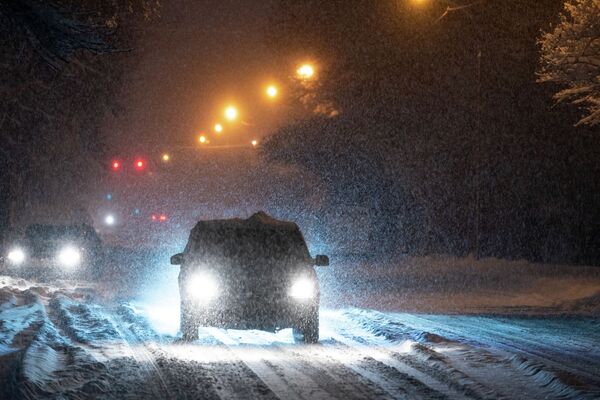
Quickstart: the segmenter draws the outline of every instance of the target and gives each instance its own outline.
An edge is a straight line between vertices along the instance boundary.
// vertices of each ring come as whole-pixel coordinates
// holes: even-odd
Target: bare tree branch
[[[570,0],[565,3],[565,9],[561,15],[560,22],[552,31],[544,34],[540,40],[541,50],[541,64],[538,74],[538,82],[552,82],[566,88],[557,92],[553,97],[558,102],[568,101],[584,109],[587,113],[575,125],[593,125],[600,124],[600,58],[597,43],[600,43],[600,0]],[[586,54],[590,49],[594,49],[591,54]]]

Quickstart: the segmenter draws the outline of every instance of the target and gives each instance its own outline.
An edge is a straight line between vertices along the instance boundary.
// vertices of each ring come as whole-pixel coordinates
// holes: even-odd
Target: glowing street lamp
[[[162,155],[162,160],[163,162],[167,162],[170,161],[170,155],[166,153]]]
[[[273,98],[277,97],[278,93],[278,88],[274,85],[269,85],[266,89],[266,94],[269,98]]]
[[[228,106],[225,110],[224,114],[226,119],[230,121],[234,121],[238,116],[238,111],[236,107],[232,106]]]
[[[313,66],[310,64],[303,64],[298,68],[296,72],[299,78],[307,80],[307,79],[311,79],[314,75],[315,71]]]
[[[201,144],[205,144],[207,143],[207,139],[206,136],[202,135],[200,135],[198,139],[198,140]]]
[[[255,139],[251,141],[251,145],[254,147],[256,147],[258,145],[258,141]]]
[[[223,131],[223,127],[222,124],[218,123],[216,125],[215,123],[213,130],[214,128],[214,131],[218,134],[222,132]]]

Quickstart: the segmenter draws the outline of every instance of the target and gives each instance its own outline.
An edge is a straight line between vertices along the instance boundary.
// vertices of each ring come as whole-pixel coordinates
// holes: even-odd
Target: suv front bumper
[[[181,310],[182,316],[190,319],[200,326],[215,327],[230,329],[257,329],[269,331],[275,331],[286,328],[295,327],[314,316],[318,311],[319,301],[318,297],[307,300],[297,300],[291,297],[269,298],[252,298],[248,299],[232,298],[217,298],[206,304],[197,303],[189,299],[182,299]]]

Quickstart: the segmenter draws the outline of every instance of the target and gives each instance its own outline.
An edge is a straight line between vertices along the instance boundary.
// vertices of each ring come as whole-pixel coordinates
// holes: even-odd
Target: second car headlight
[[[294,280],[289,292],[289,295],[294,298],[299,300],[303,300],[310,299],[314,297],[316,293],[316,289],[313,280],[306,277],[299,277]]]
[[[24,262],[26,257],[25,253],[22,249],[17,247],[10,250],[7,255],[7,259],[13,264],[15,265],[19,265]]]
[[[60,264],[66,267],[72,267],[76,266],[80,263],[81,259],[81,253],[77,248],[70,246],[66,246],[60,250],[57,257]]]
[[[218,291],[219,289],[217,281],[212,274],[205,272],[200,272],[190,277],[189,281],[187,285],[187,290],[190,296],[198,301],[202,302],[206,302],[212,299],[218,295]]]

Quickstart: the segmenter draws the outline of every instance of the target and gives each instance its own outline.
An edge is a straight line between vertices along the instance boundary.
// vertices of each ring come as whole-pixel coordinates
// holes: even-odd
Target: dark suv
[[[185,340],[197,339],[199,326],[209,326],[233,329],[258,329],[272,331],[292,327],[295,339],[310,343],[318,342],[319,333],[319,285],[313,265],[326,266],[329,262],[327,256],[319,255],[314,259],[310,257],[305,241],[297,225],[290,222],[278,221],[261,212],[245,220],[239,219],[200,221],[192,230],[185,251],[171,257],[171,264],[180,265],[179,284],[181,299],[181,331]]]

